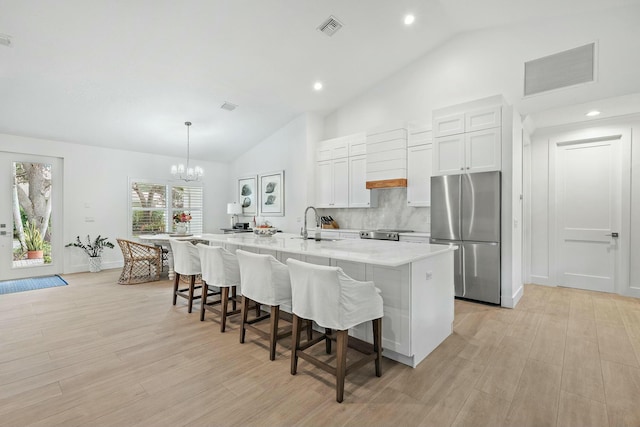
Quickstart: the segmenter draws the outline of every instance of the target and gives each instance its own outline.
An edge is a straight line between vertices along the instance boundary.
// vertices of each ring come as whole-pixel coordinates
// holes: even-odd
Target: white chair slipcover
[[[221,247],[215,246],[210,246],[200,243],[195,246],[199,253],[203,280],[210,286],[223,287],[240,286],[240,271],[237,256]]]
[[[201,274],[200,256],[196,247],[188,241],[182,241],[175,239],[170,239],[169,241],[172,249],[174,264],[174,271],[179,274],[187,276]]]
[[[199,253],[202,271],[203,287],[200,320],[204,322],[205,310],[219,312],[220,316],[221,332],[225,332],[227,316],[240,313],[236,305],[237,302],[236,295],[237,290],[240,285],[240,274],[238,261],[236,255],[219,246],[210,246],[200,243],[195,246]],[[208,302],[208,297],[220,294],[220,299],[215,301]],[[221,288],[219,292],[209,292],[211,287]],[[228,312],[228,302],[232,301],[232,310]],[[220,303],[220,309],[215,311],[214,307]],[[230,299],[229,296],[229,291],[233,292]]]
[[[264,254],[256,254],[238,249],[236,252],[240,269],[241,287],[241,293],[248,298],[259,303],[274,306],[284,305],[283,310],[290,309],[291,303],[291,287],[288,269],[286,265],[276,260],[273,256]]]
[[[319,326],[335,330],[346,330],[364,322],[383,317],[383,301],[378,288],[370,281],[364,282],[355,280],[345,274],[341,268],[311,264],[289,258],[287,262],[291,279],[292,295],[292,312],[301,318],[314,320]]]
[[[188,300],[188,312],[191,313],[194,299],[200,299],[202,295],[195,295],[195,289],[200,289],[201,286],[195,286],[196,276],[201,274],[200,256],[196,247],[188,241],[182,241],[175,239],[170,239],[169,241],[172,249],[175,275],[173,293],[173,305],[176,305],[176,297],[179,296]],[[184,276],[189,278],[189,288],[179,289],[180,278]]]
[[[370,361],[374,361],[376,376],[381,376],[383,299],[372,281],[364,282],[355,280],[345,274],[341,268],[316,265],[288,258],[287,263],[289,268],[292,290],[293,331],[292,337],[291,374],[296,376],[299,357],[305,359],[317,367],[336,376],[336,402],[342,402],[344,398],[344,386],[346,373],[361,366]],[[373,344],[368,344],[369,349],[355,349],[363,353],[364,357],[347,365],[347,348],[349,344],[348,328],[372,321],[373,335]],[[300,319],[313,320],[320,326],[325,328],[325,334],[302,345],[300,341]],[[331,354],[331,343],[334,338],[337,345],[335,367],[331,366],[306,350],[324,340],[327,354]]]

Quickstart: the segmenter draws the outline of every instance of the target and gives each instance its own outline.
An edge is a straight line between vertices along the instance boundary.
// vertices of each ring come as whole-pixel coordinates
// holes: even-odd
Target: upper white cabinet
[[[467,112],[448,115],[440,117],[434,118],[433,123],[433,137],[441,137],[493,128],[501,126],[501,106],[495,107],[483,108]]]
[[[375,198],[366,187],[366,133],[360,133],[343,137],[322,141],[318,144],[316,164],[316,206],[326,208],[369,207],[376,205]]]
[[[472,132],[487,129],[496,128],[501,126],[501,107],[494,107],[492,108],[485,108],[465,113],[465,132]]]
[[[430,206],[430,180],[432,173],[432,156],[433,152],[432,135],[431,129],[420,128],[410,131],[408,140],[407,159],[407,206],[412,207],[426,207]]]
[[[460,134],[465,132],[465,114],[453,114],[455,115],[444,116],[446,117],[437,118],[433,120],[433,137],[439,137]]]
[[[349,157],[349,168],[348,203],[349,207],[371,207],[371,190],[366,189],[366,170],[367,166],[366,155],[355,156]]]
[[[317,162],[316,173],[316,203],[317,207],[332,208],[341,208],[348,207],[349,188],[345,184],[349,178],[349,163],[348,158],[340,158],[342,159],[328,160]]]
[[[433,175],[442,175],[490,171],[496,171],[501,169],[501,106],[473,110],[468,112],[449,115],[434,118],[434,131],[433,160]]]
[[[465,166],[467,172],[476,172],[495,171],[501,169],[501,128],[494,128],[492,129],[483,130],[467,133],[465,135]]]

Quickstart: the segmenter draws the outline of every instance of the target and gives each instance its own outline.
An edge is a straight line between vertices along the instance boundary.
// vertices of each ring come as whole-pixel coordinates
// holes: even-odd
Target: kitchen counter
[[[230,244],[254,248],[260,248],[304,255],[309,255],[333,259],[394,267],[399,266],[439,255],[446,252],[455,250],[457,246],[423,244],[419,245],[402,242],[361,239],[328,240],[316,241],[312,239],[302,240],[297,234],[279,233],[272,237],[260,237],[242,233],[240,234],[204,234],[199,237],[204,240],[224,244]]]
[[[453,332],[454,306],[453,255],[457,247],[453,245],[431,245],[427,243],[414,243],[346,238],[342,240],[302,240],[297,234],[279,233],[272,237],[262,237],[246,234],[203,234],[197,238],[221,246],[231,251],[238,249],[264,254],[270,254],[283,263],[292,258],[315,264],[337,266],[354,279],[362,281],[373,281],[383,297],[384,317],[382,323],[383,356],[414,367]],[[349,334],[372,343],[372,331],[370,321],[349,330]]]

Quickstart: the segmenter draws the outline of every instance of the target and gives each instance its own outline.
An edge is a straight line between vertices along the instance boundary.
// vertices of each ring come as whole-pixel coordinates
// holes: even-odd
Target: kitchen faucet
[[[308,206],[305,210],[304,215],[304,226],[302,230],[301,228],[301,235],[305,241],[308,237],[307,224],[307,214],[309,209],[312,209],[314,212],[316,222],[316,226],[319,227],[320,225],[319,217],[316,208],[312,206]],[[318,234],[318,232],[315,233]]]

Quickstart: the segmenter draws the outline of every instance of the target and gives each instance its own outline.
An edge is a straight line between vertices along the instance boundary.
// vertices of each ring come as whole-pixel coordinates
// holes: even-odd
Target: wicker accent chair
[[[139,243],[122,239],[116,239],[121,249],[124,259],[124,266],[118,282],[120,284],[134,284],[159,280],[162,269],[162,249],[158,247]]]

